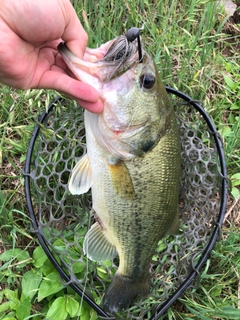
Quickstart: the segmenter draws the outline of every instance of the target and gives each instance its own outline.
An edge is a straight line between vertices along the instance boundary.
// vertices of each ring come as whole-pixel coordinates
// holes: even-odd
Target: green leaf
[[[234,187],[232,187],[231,193],[234,198],[237,199],[239,196],[240,192],[238,188]]]
[[[206,316],[205,315],[203,312],[199,312],[193,308],[188,305],[186,305],[187,309],[192,313],[198,317],[198,319],[205,320],[210,320],[212,319]]]
[[[78,302],[71,296],[66,296],[66,310],[70,316],[72,318],[77,316],[79,309],[79,302]]]
[[[83,263],[76,261],[78,262],[74,262],[72,265],[72,269],[75,274],[78,273],[82,272],[84,270],[85,266]]]
[[[232,179],[236,179],[240,180],[240,172],[237,173],[232,175],[231,177]]]
[[[220,295],[222,291],[222,286],[217,287],[213,288],[213,290],[211,290],[211,295],[212,297],[216,297]]]
[[[37,291],[42,280],[42,276],[31,270],[25,273],[22,279],[22,295],[23,295],[27,298],[28,296],[31,300],[33,298]]]
[[[223,74],[224,79],[227,85],[230,89],[235,89],[235,84],[231,78],[225,74]]]
[[[239,110],[239,107],[240,109],[239,103],[234,103],[230,106],[230,110]]]
[[[43,249],[40,246],[36,248],[33,253],[33,259],[34,259],[33,263],[36,268],[39,268],[44,265],[45,261],[48,259]]]
[[[38,293],[38,301],[40,301],[49,296],[58,292],[64,288],[64,287],[61,282],[60,279],[59,275],[55,272],[51,273],[45,278],[44,279],[40,285]]]
[[[31,307],[31,299],[29,298],[25,298],[24,300],[20,302],[18,307],[16,309],[16,316],[18,320],[23,320],[27,319],[30,315]]]
[[[109,267],[113,266],[112,265],[112,261],[110,260],[105,260],[107,261],[102,261],[102,265]]]
[[[230,135],[232,132],[231,128],[227,125],[222,127],[224,128],[220,131],[222,131],[221,134],[222,132],[222,136],[226,137]]]
[[[3,312],[7,311],[8,310],[12,309],[12,305],[13,305],[12,301],[8,301],[4,303],[1,303],[0,308],[0,313]]]
[[[98,315],[95,310],[92,309],[90,312],[90,318],[88,319],[93,320],[95,320],[99,319],[98,316]]]
[[[47,260],[41,268],[41,270],[44,276],[48,276],[49,274],[54,272],[57,273],[57,272],[53,265],[50,261],[51,260]]]
[[[235,186],[240,185],[240,173],[235,173],[237,174],[234,174],[231,176],[232,186]]]
[[[24,250],[18,248],[14,248],[6,251],[0,255],[0,261],[6,262],[11,260],[16,259],[20,262],[23,261],[30,259],[28,258],[30,257],[28,252]]]
[[[158,248],[158,250],[157,248],[158,252],[162,252],[162,251],[166,250],[167,246],[165,243],[161,243]]]
[[[52,304],[47,313],[46,317],[47,319],[56,320],[60,320],[58,319],[64,320],[67,318],[68,314],[66,310],[66,301],[65,297],[58,297]]]
[[[13,303],[18,303],[19,301],[18,294],[18,290],[13,291],[13,290],[6,288],[7,289],[3,289],[5,290],[3,291],[6,298]]]
[[[218,317],[222,319],[228,319],[235,320],[233,319],[239,320],[240,318],[240,309],[235,308],[229,305],[230,306],[223,306],[218,309],[215,310],[214,315],[214,316]]]
[[[85,309],[85,311],[81,316],[81,320],[89,320],[90,318],[89,310]]]
[[[104,280],[107,280],[109,277],[107,272],[106,269],[105,269],[101,266],[100,265],[97,269],[97,273],[100,278]]]
[[[236,121],[234,114],[231,112],[228,117],[228,120],[231,125],[233,125],[237,122]]]

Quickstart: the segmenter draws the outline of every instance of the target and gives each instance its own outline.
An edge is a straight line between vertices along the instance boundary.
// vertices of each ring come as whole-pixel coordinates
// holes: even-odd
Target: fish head
[[[103,113],[97,115],[85,112],[85,123],[90,127],[99,143],[109,152],[113,159],[130,159],[136,156],[143,156],[153,148],[167,129],[169,114],[172,110],[165,88],[160,80],[158,71],[154,62],[150,55],[141,46],[141,59],[139,59],[139,42],[136,40],[130,42],[126,36],[119,36],[96,49],[91,49],[87,48],[83,59],[80,59],[70,52],[64,43],[59,45],[58,50],[66,63],[76,78],[91,85],[98,91],[100,96],[104,103]]]

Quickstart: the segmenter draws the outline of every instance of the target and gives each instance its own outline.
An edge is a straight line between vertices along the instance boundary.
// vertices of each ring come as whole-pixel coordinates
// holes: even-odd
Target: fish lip
[[[99,75],[95,72],[96,67],[96,63],[84,60],[79,58],[69,50],[65,42],[61,42],[57,47],[58,51],[69,69],[76,78],[77,79],[90,85],[91,85],[100,93],[102,85],[101,84],[102,78],[101,80],[102,74],[101,72]]]
[[[57,49],[61,56],[63,56],[63,55],[68,59],[69,59],[68,55],[73,55],[73,54],[68,48],[66,42],[63,41],[59,43],[57,47]]]
[[[67,44],[66,46],[65,42],[60,42],[57,47],[58,52],[60,52],[64,51],[64,48],[67,48]]]

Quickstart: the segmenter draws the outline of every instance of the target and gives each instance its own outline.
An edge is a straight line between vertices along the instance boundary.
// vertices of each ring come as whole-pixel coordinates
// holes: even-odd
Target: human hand
[[[57,50],[57,46],[60,42],[65,41],[69,49],[76,55],[82,59],[86,48],[88,38],[69,0],[43,0],[39,1],[25,0],[18,1],[12,0],[0,0],[0,32],[1,36],[0,49],[0,82],[16,88],[24,89],[37,88],[54,89],[65,94],[74,99],[82,106],[90,111],[98,113],[102,111],[103,105],[96,90],[92,87],[73,78],[68,75],[68,69]]]

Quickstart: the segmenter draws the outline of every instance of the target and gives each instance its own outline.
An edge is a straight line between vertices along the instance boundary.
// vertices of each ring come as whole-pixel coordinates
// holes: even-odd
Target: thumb
[[[62,38],[66,43],[68,48],[72,52],[78,57],[82,59],[87,45],[88,40],[88,36],[86,32],[83,28],[73,7],[70,1],[68,0],[64,2],[65,6],[65,25],[66,25]]]

